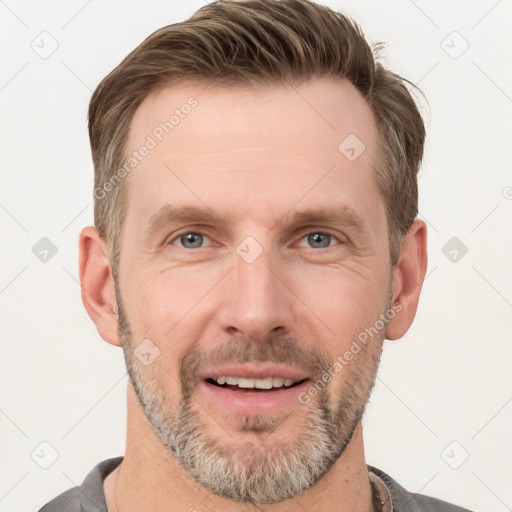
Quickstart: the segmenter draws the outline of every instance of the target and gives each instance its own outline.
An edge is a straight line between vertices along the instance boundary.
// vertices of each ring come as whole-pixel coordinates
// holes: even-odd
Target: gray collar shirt
[[[117,457],[100,462],[87,476],[82,484],[63,493],[41,508],[38,512],[108,512],[105,500],[103,485],[105,477],[122,462],[123,457]],[[384,472],[372,466],[368,466],[369,478],[374,492],[382,503],[384,512],[472,512],[467,509],[462,508],[437,499],[418,494],[408,492]]]

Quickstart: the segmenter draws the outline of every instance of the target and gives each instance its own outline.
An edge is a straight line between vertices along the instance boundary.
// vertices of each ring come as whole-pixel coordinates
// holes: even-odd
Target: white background
[[[420,214],[429,224],[429,267],[415,324],[401,341],[386,342],[379,378],[364,421],[367,461],[387,472],[409,490],[442,498],[477,511],[503,512],[512,508],[512,345],[510,335],[512,324],[512,172],[512,70],[511,66],[512,0],[470,1],[358,1],[321,2],[350,14],[361,23],[370,41],[388,41],[388,64],[422,88],[430,100],[430,113],[425,110],[428,140],[420,181]],[[121,59],[155,29],[183,19],[205,3],[200,1],[101,2],[97,1],[37,2],[1,0],[0,75],[1,162],[0,215],[2,241],[0,256],[0,511],[33,511],[64,490],[80,482],[98,461],[124,453],[126,376],[121,351],[101,340],[81,303],[77,259],[77,240],[80,227],[92,223],[93,174],[86,128],[86,112],[92,89]],[[30,46],[46,30],[59,44],[57,51],[44,60]],[[57,254],[45,264],[35,257],[31,248],[45,235],[59,248]],[[454,263],[441,250],[454,235],[468,248],[467,254]],[[59,457],[48,469],[43,469],[30,457],[34,449],[50,462],[51,450],[40,442],[49,442]],[[470,48],[457,58],[451,58],[462,49],[466,40]],[[461,461],[467,451],[469,458],[457,469],[449,468]]]

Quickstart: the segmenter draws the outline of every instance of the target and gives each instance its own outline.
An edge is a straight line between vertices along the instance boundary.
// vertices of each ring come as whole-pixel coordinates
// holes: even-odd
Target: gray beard
[[[274,503],[291,498],[315,485],[342,454],[363,414],[363,410],[354,408],[347,404],[340,405],[333,415],[324,394],[308,412],[298,440],[273,448],[260,447],[253,443],[248,443],[238,447],[223,445],[208,435],[206,427],[201,421],[190,400],[182,400],[177,411],[169,422],[159,400],[147,396],[144,389],[139,388],[136,392],[144,406],[144,410],[151,426],[163,444],[190,475],[207,490],[221,497],[234,501],[258,505]],[[253,429],[245,427],[247,431],[268,431],[268,425],[272,426],[272,417],[268,420],[261,416],[253,417],[256,424]],[[245,417],[243,423],[249,423],[252,419]]]
[[[382,350],[383,334],[376,337],[342,369],[337,377],[345,379],[336,404],[331,404],[325,387],[307,404],[297,404],[302,423],[292,417],[298,433],[296,440],[276,445],[272,441],[272,432],[280,427],[291,414],[246,416],[240,419],[240,432],[251,432],[251,438],[259,434],[257,443],[248,442],[241,445],[229,440],[223,443],[208,433],[208,427],[200,418],[201,408],[193,398],[193,376],[197,370],[199,352],[192,353],[194,363],[186,364],[187,354],[181,364],[181,400],[176,411],[169,409],[170,401],[158,376],[151,373],[150,367],[143,367],[133,354],[134,345],[119,296],[119,330],[123,345],[127,369],[135,392],[151,427],[163,445],[190,475],[204,488],[220,497],[238,502],[255,505],[276,503],[293,497],[313,487],[339,458],[348,445],[356,427],[361,420],[374,384]],[[214,357],[220,360],[228,353],[238,352],[238,362],[254,360],[280,362],[289,361],[295,341],[287,346],[287,340],[253,345],[248,342],[242,349],[243,340],[231,340]],[[329,362],[320,358],[314,373],[320,377],[319,367],[326,369]],[[278,350],[286,346],[289,350]]]

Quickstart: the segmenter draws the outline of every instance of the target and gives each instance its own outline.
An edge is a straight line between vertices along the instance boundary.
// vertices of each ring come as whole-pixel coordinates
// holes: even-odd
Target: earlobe
[[[394,270],[392,287],[393,291],[392,304],[397,303],[401,306],[399,311],[389,322],[386,329],[386,339],[393,340],[403,337],[411,325],[415,317],[428,262],[427,255],[427,228],[425,222],[416,218],[402,243],[399,260],[396,269]]]
[[[95,324],[100,335],[107,342],[117,346],[121,346],[117,330],[117,309],[114,284],[109,257],[109,252],[107,244],[101,237],[97,229],[91,225],[81,231],[79,239],[79,266],[82,301],[87,312]]]

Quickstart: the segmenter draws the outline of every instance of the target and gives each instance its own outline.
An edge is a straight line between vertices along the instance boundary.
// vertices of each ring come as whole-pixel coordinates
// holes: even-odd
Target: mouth
[[[235,376],[221,376],[216,378],[209,378],[205,379],[208,384],[237,392],[246,393],[265,393],[277,391],[283,388],[287,389],[292,388],[303,383],[307,378],[301,379],[297,381],[293,379],[274,376],[270,376],[262,378],[250,378]]]
[[[301,405],[298,399],[300,393],[307,389],[311,380],[309,376],[289,369],[269,366],[265,368],[253,368],[246,366],[222,368],[201,376],[198,383],[198,392],[206,398],[205,405],[213,404],[215,413],[226,411],[232,414],[267,414],[278,413],[295,406]]]

